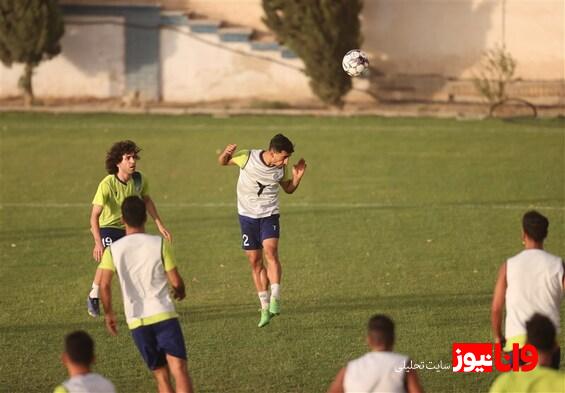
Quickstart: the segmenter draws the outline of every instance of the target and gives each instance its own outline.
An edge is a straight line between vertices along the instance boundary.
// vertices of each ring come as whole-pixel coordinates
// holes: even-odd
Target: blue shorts
[[[279,216],[280,215],[276,214],[268,217],[260,218],[252,218],[240,215],[239,218],[242,236],[242,248],[245,250],[257,250],[263,248],[262,243],[265,239],[274,238],[279,238],[280,233]]]
[[[132,337],[147,366],[152,370],[164,367],[167,363],[166,354],[186,360],[187,358],[184,339],[180,325],[177,318],[173,318],[164,321],[149,325],[139,327],[131,330]]]
[[[114,242],[125,236],[125,229],[109,227],[105,227],[107,228],[100,228],[100,234],[103,246],[105,248],[112,244]]]

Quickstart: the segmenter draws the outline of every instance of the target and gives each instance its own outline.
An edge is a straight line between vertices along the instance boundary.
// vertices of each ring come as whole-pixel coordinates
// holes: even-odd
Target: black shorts
[[[264,218],[252,218],[245,216],[239,215],[239,219],[242,236],[242,248],[245,250],[258,250],[263,248],[262,243],[265,239],[274,238],[280,238],[279,214],[275,214]]]
[[[147,366],[152,370],[163,367],[167,364],[166,357],[167,354],[183,359],[187,359],[185,344],[184,339],[178,318],[173,318],[164,321],[149,325],[141,326],[131,330],[131,333],[135,343]]]
[[[100,234],[103,246],[105,248],[112,244],[114,242],[125,236],[125,229],[111,227],[108,227],[104,228],[100,228]]]

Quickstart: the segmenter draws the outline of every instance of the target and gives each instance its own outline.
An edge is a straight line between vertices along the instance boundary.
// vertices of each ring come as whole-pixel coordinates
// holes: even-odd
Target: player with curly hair
[[[142,173],[136,170],[137,163],[141,149],[131,140],[115,142],[107,153],[105,163],[108,174],[99,184],[93,200],[90,220],[91,232],[94,239],[93,257],[96,262],[100,262],[104,249],[113,242],[125,236],[124,225],[121,220],[121,206],[126,197],[137,196],[143,199],[148,212],[153,219],[163,237],[172,242],[172,236],[162,222],[155,205],[149,194],[149,187],[147,179]],[[98,268],[90,292],[87,298],[88,313],[95,318],[100,315],[99,298],[99,286],[102,272]]]

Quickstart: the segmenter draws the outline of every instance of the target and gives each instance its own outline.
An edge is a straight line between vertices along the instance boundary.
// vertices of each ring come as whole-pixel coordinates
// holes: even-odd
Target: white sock
[[[269,307],[269,295],[267,291],[261,291],[263,292],[258,292],[259,299],[261,304],[261,308],[262,310],[270,308]]]
[[[271,296],[278,300],[280,300],[280,284],[271,284]]]
[[[89,294],[89,297],[94,298],[99,298],[99,285],[93,283],[92,286],[92,288]]]

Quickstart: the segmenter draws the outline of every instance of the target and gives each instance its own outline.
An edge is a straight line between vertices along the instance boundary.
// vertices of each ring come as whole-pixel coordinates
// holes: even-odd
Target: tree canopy
[[[350,50],[360,47],[361,39],[359,15],[362,9],[362,0],[262,0],[265,13],[263,20],[267,27],[274,32],[279,42],[291,49],[301,58],[305,65],[305,72],[309,76],[311,89],[323,102],[333,106],[343,106],[342,98],[352,87],[351,79],[346,75],[341,66],[342,57]]]
[[[24,73],[20,79],[19,84],[26,96],[32,97],[33,93],[31,81],[33,70],[41,61],[54,57],[61,52],[60,40],[64,33],[63,17],[57,0],[0,0],[0,61],[8,67],[15,63],[25,63]]]

